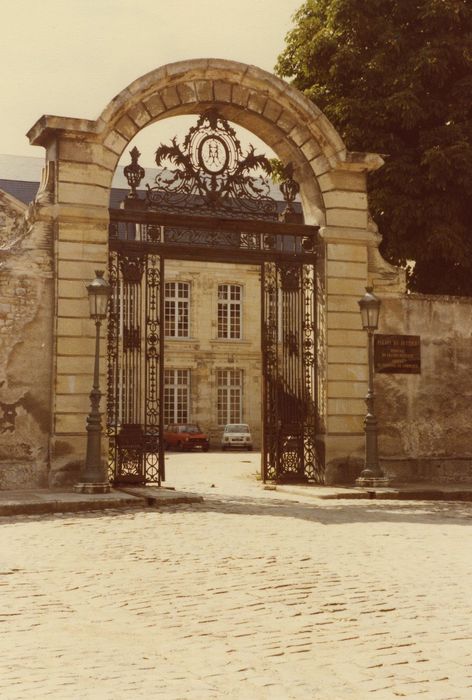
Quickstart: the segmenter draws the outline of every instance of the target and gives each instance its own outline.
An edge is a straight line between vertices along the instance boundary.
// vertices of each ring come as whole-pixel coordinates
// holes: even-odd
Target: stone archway
[[[43,184],[36,202],[37,226],[54,228],[55,306],[50,484],[74,481],[77,465],[83,457],[85,419],[87,414],[93,349],[93,327],[89,320],[85,286],[97,267],[105,268],[108,255],[108,206],[112,176],[122,153],[136,133],[155,121],[176,115],[197,113],[213,105],[226,118],[246,128],[266,142],[283,161],[292,161],[300,188],[306,223],[321,225],[324,254],[320,260],[319,321],[319,371],[320,441],[327,467],[363,451],[364,400],[367,375],[365,337],[359,326],[357,300],[373,276],[397,289],[400,282],[396,271],[385,264],[377,253],[379,238],[368,216],[365,174],[383,164],[379,155],[348,152],[337,132],[320,110],[287,83],[256,67],[225,60],[199,59],[166,65],[134,81],[110,102],[96,121],[49,116],[43,116],[28,133],[31,143],[46,148],[46,165]]]

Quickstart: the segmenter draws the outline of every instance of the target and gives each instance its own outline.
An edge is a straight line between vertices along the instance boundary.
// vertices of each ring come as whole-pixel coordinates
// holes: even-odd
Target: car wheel
[[[169,450],[169,446],[166,441],[165,443],[164,441],[163,446],[163,450],[165,451]]]
[[[185,448],[183,441],[182,441],[178,443],[178,447],[177,445],[179,451],[182,452],[186,449]]]
[[[226,451],[227,449],[227,447],[226,446],[222,446],[222,451]]]
[[[247,449],[247,451],[252,451],[253,447],[252,449],[252,446],[248,446]]]
[[[202,450],[203,452],[207,452],[209,451],[209,447],[203,447]]]

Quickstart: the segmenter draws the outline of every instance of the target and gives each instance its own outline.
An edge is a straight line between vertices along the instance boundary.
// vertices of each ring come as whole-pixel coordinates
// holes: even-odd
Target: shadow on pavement
[[[185,506],[187,510],[198,512],[205,511],[214,511],[231,515],[245,515],[282,517],[316,522],[327,526],[343,523],[370,522],[414,523],[443,524],[443,518],[450,514],[451,523],[470,526],[472,518],[472,503],[453,502],[409,501],[387,501],[357,500],[353,501],[341,500],[303,502],[278,498],[268,500],[257,498],[229,495],[220,496],[215,494],[215,496],[205,496],[204,503]],[[437,521],[439,515],[442,521]]]
[[[298,519],[328,526],[340,524],[375,522],[433,524],[444,525],[444,518],[450,517],[451,524],[471,526],[472,516],[472,502],[422,501],[410,501],[336,500],[322,501],[314,499],[310,502],[276,497],[251,497],[238,495],[216,494],[202,494],[205,500],[200,503],[139,508],[71,513],[60,513],[44,515],[14,516],[0,519],[4,522],[19,523],[23,522],[77,519],[116,518],[134,518],[143,513],[154,514],[158,519],[160,512],[171,513],[191,512],[197,515],[204,512],[216,512],[230,516],[247,515],[262,517],[270,517]]]

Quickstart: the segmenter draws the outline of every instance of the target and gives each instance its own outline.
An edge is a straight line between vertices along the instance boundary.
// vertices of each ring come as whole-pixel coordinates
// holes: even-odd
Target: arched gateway
[[[372,154],[348,153],[340,137],[325,116],[299,92],[281,80],[253,66],[223,60],[202,59],[166,65],[136,80],[111,101],[96,121],[49,116],[42,117],[29,132],[30,143],[46,147],[46,167],[36,206],[37,225],[54,234],[55,286],[55,347],[52,407],[53,423],[50,448],[51,484],[66,482],[82,459],[94,345],[85,288],[97,267],[107,269],[112,255],[112,272],[123,276],[118,235],[109,242],[110,219],[115,234],[119,226],[140,224],[148,251],[145,258],[135,258],[122,280],[130,289],[137,282],[139,265],[144,264],[156,287],[166,238],[152,239],[152,227],[169,225],[168,220],[127,208],[120,214],[109,211],[111,181],[119,158],[137,132],[157,120],[181,114],[217,115],[219,126],[227,119],[246,128],[266,142],[285,165],[292,164],[303,207],[304,226],[287,222],[257,223],[258,217],[244,216],[244,229],[238,228],[257,242],[251,252],[239,242],[233,247],[242,258],[247,253],[262,266],[266,340],[264,364],[266,377],[265,476],[272,479],[294,469],[319,479],[324,471],[329,482],[336,464],[362,452],[364,407],[367,373],[367,357],[364,333],[360,330],[357,302],[367,284],[376,279],[376,290],[399,288],[398,275],[378,256],[379,237],[368,217],[365,173],[382,165],[381,157]],[[110,434],[115,459],[132,474],[137,460],[148,456],[136,457],[136,442],[142,442],[142,427],[150,442],[148,452],[154,454],[163,420],[146,433],[139,421],[130,421],[128,433],[115,429]],[[292,399],[291,411],[310,400],[301,432],[297,434],[293,425],[284,431],[280,417],[270,422],[268,406],[282,396],[284,405]],[[286,326],[275,321],[271,306],[277,295],[288,312]],[[288,359],[282,375],[271,375],[274,355],[281,351]],[[293,236],[292,258],[280,254],[283,236]],[[310,397],[290,384],[292,375],[310,391]],[[283,338],[282,350],[270,338],[271,332]],[[218,231],[230,231],[231,223],[219,220]],[[154,315],[153,323],[160,322],[157,300]],[[301,462],[291,463],[294,451],[301,455]],[[207,147],[217,133],[207,132]],[[158,339],[151,354],[159,354]],[[150,401],[149,393],[137,401]],[[298,353],[301,359],[297,367],[294,358]],[[297,351],[299,341],[306,351]],[[157,364],[150,373],[160,372]]]

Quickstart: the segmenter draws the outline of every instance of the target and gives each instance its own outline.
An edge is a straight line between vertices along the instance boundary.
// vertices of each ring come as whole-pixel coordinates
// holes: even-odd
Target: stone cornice
[[[96,135],[98,132],[98,122],[91,120],[51,115],[42,115],[26,134],[29,140],[31,145],[47,146],[50,141],[59,133],[71,133],[79,135]]]

